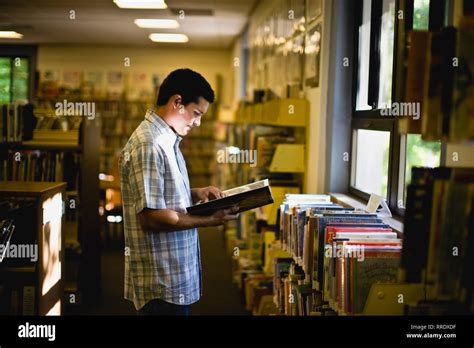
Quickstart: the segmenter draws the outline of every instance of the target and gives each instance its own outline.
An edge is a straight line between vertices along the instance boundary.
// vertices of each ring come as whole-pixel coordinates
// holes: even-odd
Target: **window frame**
[[[36,67],[37,46],[21,45],[16,45],[0,44],[0,57],[11,58],[10,81],[11,87],[13,86],[13,66],[15,58],[20,58],[27,59],[29,64],[28,69],[28,90],[27,94],[29,103],[33,101],[35,93]],[[12,87],[10,89],[10,102],[12,102],[13,95]]]
[[[405,176],[406,156],[406,139],[404,134],[399,134],[398,123],[396,118],[392,116],[381,116],[379,107],[371,110],[357,110],[357,95],[359,63],[358,55],[359,39],[358,31],[362,22],[363,0],[356,0],[356,6],[354,28],[355,32],[353,44],[353,59],[356,63],[352,72],[352,107],[350,172],[348,186],[348,192],[361,199],[368,200],[371,195],[352,186],[355,181],[355,164],[357,160],[354,155],[354,129],[383,130],[390,129],[390,136],[387,193],[387,202],[393,214],[397,216],[404,216],[405,210],[399,203],[399,195],[405,183],[400,180]],[[406,34],[413,26],[414,0],[395,0],[395,9],[392,87],[392,102],[402,102],[404,98],[405,72],[404,62]],[[369,63],[368,105],[378,105],[378,88],[380,69],[380,35],[382,19],[382,0],[372,0],[371,9],[371,21]],[[447,22],[449,0],[431,0],[429,10],[429,31],[440,30]],[[445,151],[445,145],[442,144],[440,164],[444,165]],[[400,13],[404,14],[399,18]]]
[[[390,131],[388,173],[387,188],[387,201],[391,210],[394,211],[393,200],[393,182],[399,178],[394,171],[396,166],[398,171],[397,161],[400,155],[392,150],[399,146],[400,140],[398,134],[397,122],[393,116],[381,116],[381,108],[376,108],[369,110],[357,110],[357,96],[359,61],[359,35],[357,34],[354,37],[353,61],[356,62],[353,72],[352,106],[350,171],[348,187],[348,192],[359,198],[365,200],[369,200],[370,194],[357,189],[354,185],[355,177],[355,147],[354,131],[358,129],[379,130]],[[380,65],[380,35],[382,20],[382,1],[378,0],[372,0],[371,7],[370,47],[369,58],[369,70],[368,105],[378,105],[378,101]],[[398,74],[397,67],[399,63],[397,60],[398,54],[398,33],[400,21],[396,16],[400,8],[400,0],[395,0],[394,51],[392,72],[392,102],[396,101],[397,87],[396,83]],[[356,0],[356,19],[354,25],[354,30],[357,33],[362,22],[363,0]]]

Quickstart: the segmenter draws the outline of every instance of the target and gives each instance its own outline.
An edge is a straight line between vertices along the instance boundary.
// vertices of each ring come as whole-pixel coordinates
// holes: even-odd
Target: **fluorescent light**
[[[23,35],[17,32],[13,31],[0,31],[0,38],[16,39],[20,39],[23,38]]]
[[[176,20],[170,19],[135,19],[134,23],[139,27],[142,28],[150,28],[169,29],[174,29],[179,28],[179,24]]]
[[[189,41],[187,36],[183,34],[162,33],[153,33],[149,35],[150,39],[155,42],[160,42],[179,43],[184,43]]]
[[[129,9],[165,9],[168,7],[167,6],[164,0],[113,0],[116,5],[120,8]]]

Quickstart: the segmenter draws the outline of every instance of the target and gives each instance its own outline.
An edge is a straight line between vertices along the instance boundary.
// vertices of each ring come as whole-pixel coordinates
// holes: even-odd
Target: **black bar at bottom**
[[[0,344],[2,348],[20,344],[38,344],[42,346],[50,344],[129,344],[135,346],[148,343],[254,343],[258,344],[275,342],[282,343],[294,343],[373,344],[383,345],[388,344],[427,344],[431,346],[438,344],[459,345],[472,345],[474,341],[474,316],[429,317],[425,316],[382,317],[374,316],[344,317],[281,317],[277,316],[269,317],[171,317],[101,317],[79,316],[77,317],[0,317]],[[32,325],[54,325],[54,341],[47,338],[19,337],[19,331],[33,333]],[[42,332],[47,333],[46,327],[42,327]]]

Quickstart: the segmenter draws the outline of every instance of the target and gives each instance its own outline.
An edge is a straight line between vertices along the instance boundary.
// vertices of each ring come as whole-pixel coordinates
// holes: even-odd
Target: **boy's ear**
[[[175,107],[179,107],[182,103],[182,99],[180,95],[176,95],[174,101],[174,103]]]

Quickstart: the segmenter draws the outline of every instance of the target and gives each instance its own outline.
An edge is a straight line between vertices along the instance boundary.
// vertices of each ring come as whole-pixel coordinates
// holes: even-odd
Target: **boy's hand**
[[[207,186],[209,187],[199,188],[193,189],[194,193],[193,198],[194,202],[206,202],[210,200],[221,198],[226,196],[216,187],[212,186]]]
[[[227,221],[234,220],[238,218],[238,216],[237,212],[239,211],[239,207],[236,206],[228,209],[223,209],[215,212],[215,213],[210,216],[211,220],[211,224],[209,225],[214,226],[221,225],[227,222]]]

